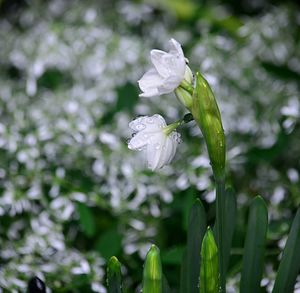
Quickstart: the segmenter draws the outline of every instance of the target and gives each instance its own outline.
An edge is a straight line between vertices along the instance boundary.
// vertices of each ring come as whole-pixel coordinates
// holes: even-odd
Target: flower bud
[[[208,149],[209,156],[214,174],[216,179],[222,179],[225,175],[225,138],[220,112],[216,100],[212,91],[208,83],[198,71],[196,74],[196,80],[195,89],[193,95],[193,103],[191,111],[194,118],[202,132]]]
[[[191,111],[193,100],[192,96],[193,90],[192,81],[193,83],[193,74],[190,68],[186,65],[185,71],[184,78],[180,84],[175,90],[175,94],[178,99],[187,109]]]
[[[142,292],[145,293],[162,293],[162,269],[159,250],[155,245],[152,245],[150,249],[147,254],[143,273],[143,288]]]
[[[192,96],[190,92],[183,88],[184,87],[179,86],[179,87],[175,89],[175,94],[177,98],[187,109],[191,111],[192,106],[193,102]]]
[[[218,258],[218,251],[216,243],[212,232],[210,228],[208,227],[207,231],[203,239],[202,243],[201,254],[200,277],[200,292],[211,293],[219,292],[218,285],[219,281]]]
[[[122,292],[121,268],[121,264],[115,256],[114,256],[110,258],[110,259],[107,266],[107,279],[108,291],[109,293],[112,292],[118,293]]]

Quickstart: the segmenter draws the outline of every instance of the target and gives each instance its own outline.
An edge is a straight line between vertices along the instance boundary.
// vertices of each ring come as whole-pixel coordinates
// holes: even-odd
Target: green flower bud
[[[219,282],[218,258],[218,251],[217,246],[215,242],[213,234],[209,226],[205,235],[202,242],[201,255],[200,278],[200,293],[214,293],[219,292],[218,286]]]
[[[152,245],[150,249],[147,254],[143,273],[143,288],[142,292],[145,293],[162,293],[162,269],[159,250],[155,245]]]
[[[185,75],[184,73],[184,78],[180,84],[175,90],[175,94],[178,99],[187,109],[191,111],[191,109],[193,102],[192,93],[193,95],[193,84],[192,86],[193,78],[193,74],[190,68],[186,64]]]
[[[114,256],[110,258],[110,259],[107,266],[107,277],[108,293],[120,293],[122,292],[121,275],[121,265],[117,258]]]
[[[194,118],[202,132],[208,149],[209,156],[214,174],[216,179],[222,179],[225,175],[225,138],[220,112],[216,100],[212,91],[208,83],[202,76],[198,71],[196,74],[195,89],[193,95],[193,103],[191,111]]]
[[[184,88],[180,86],[179,87],[175,89],[175,94],[178,100],[190,111],[191,111],[192,105],[193,103],[192,94]]]

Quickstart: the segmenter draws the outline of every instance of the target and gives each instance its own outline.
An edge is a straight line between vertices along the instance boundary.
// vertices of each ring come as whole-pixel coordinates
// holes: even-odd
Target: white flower
[[[146,116],[140,117],[136,119],[129,123],[129,127],[135,132],[134,136],[131,138],[128,144],[128,148],[134,150],[145,151],[147,159],[148,167],[153,171],[161,168],[165,165],[169,164],[172,160],[176,152],[177,146],[180,142],[180,135],[174,130],[178,124],[175,126],[171,125],[167,126],[165,121],[163,117],[157,114],[150,117]]]
[[[142,97],[150,97],[169,93],[173,91],[178,87],[185,77],[186,71],[190,71],[186,63],[186,59],[184,55],[180,44],[176,40],[172,39],[169,42],[170,48],[169,52],[165,52],[160,50],[151,50],[151,62],[153,63],[154,67],[144,74],[138,82],[139,86],[143,93],[139,95]]]

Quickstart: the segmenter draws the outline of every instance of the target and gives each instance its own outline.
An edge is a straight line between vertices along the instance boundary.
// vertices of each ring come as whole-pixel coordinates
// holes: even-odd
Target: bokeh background
[[[201,198],[209,214],[209,222],[214,223],[214,186],[203,138],[193,122],[180,129],[183,141],[172,164],[155,173],[148,171],[140,155],[127,149],[127,140],[132,136],[127,124],[137,115],[162,114],[169,123],[182,117],[186,112],[173,95],[144,99],[138,97],[137,81],[150,66],[149,53],[152,48],[167,49],[167,41],[173,37],[181,43],[193,71],[200,70],[209,81],[216,95],[221,110],[227,137],[227,182],[236,189],[239,209],[230,265],[228,287],[229,292],[237,292],[249,201],[259,193],[267,201],[269,213],[268,249],[262,286],[267,293],[272,288],[281,248],[285,242],[291,221],[300,202],[299,174],[300,170],[300,13],[298,1],[236,0],[219,1],[173,0],[132,1],[124,0],[78,1],[0,0],[0,273],[0,286],[4,292],[24,292],[28,279],[35,275],[46,281],[49,292],[105,292],[105,261],[115,254],[123,264],[125,292],[137,292],[140,288],[143,259],[151,243],[160,246],[164,272],[175,293],[179,285],[180,264],[185,243],[188,211],[196,196]]]

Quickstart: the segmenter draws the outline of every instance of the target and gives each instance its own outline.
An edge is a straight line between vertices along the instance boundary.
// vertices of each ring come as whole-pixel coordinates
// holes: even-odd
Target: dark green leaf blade
[[[190,212],[189,221],[187,240],[187,246],[186,259],[185,257],[182,262],[187,261],[181,265],[186,269],[182,269],[181,286],[182,293],[195,293],[199,291],[200,260],[201,246],[202,240],[206,231],[206,215],[205,210],[200,200],[198,198],[193,205]]]
[[[300,270],[300,208],[299,208],[294,219],[289,235],[287,242],[284,249],[283,254],[275,281],[274,287],[272,293],[279,293],[283,292],[286,293],[290,293],[294,292],[294,287],[296,280],[298,274]]]
[[[108,293],[120,293],[122,292],[121,275],[121,265],[117,258],[114,256],[110,258],[110,259],[107,266],[107,279]]]
[[[79,217],[80,225],[84,233],[89,237],[91,237],[95,235],[96,230],[94,218],[90,208],[85,205],[86,204],[81,203],[77,203],[77,210],[79,214]]]
[[[250,208],[246,238],[244,252],[243,260],[243,264],[240,287],[240,292],[244,293],[248,293],[259,292],[260,288],[260,283],[263,270],[263,264],[265,250],[266,236],[268,225],[268,215],[267,208],[263,199],[259,196],[255,197],[250,206]]]
[[[165,275],[163,275],[162,288],[162,293],[170,293],[171,291],[167,278],[166,279]]]
[[[237,206],[235,191],[231,188],[227,188],[226,190],[225,197],[225,209],[224,207],[225,212],[224,216],[225,220],[224,229],[224,246],[223,250],[224,264],[223,262],[224,268],[224,274],[226,275],[229,263],[232,241],[235,229],[236,220]],[[214,228],[213,230],[215,239],[217,239],[217,230],[216,232],[217,223],[215,223]]]

